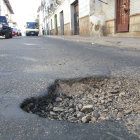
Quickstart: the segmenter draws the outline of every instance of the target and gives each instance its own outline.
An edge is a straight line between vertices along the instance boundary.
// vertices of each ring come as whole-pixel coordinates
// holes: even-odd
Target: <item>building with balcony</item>
[[[131,37],[140,37],[140,1],[138,0],[42,0],[45,1],[44,11],[44,16],[45,20],[44,24],[44,28],[47,33],[47,34],[56,35],[72,35],[93,36],[110,36]]]

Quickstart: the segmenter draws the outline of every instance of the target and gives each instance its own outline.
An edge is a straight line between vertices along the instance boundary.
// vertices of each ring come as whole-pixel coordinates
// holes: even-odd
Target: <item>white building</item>
[[[47,4],[48,0],[41,0],[40,12],[39,10],[40,14],[40,30],[41,34],[47,34]]]
[[[13,22],[12,16],[14,13],[10,3],[9,0],[0,0],[0,16],[6,16],[9,23],[10,24],[14,23]]]
[[[73,35],[94,36],[113,36],[136,37],[140,37],[140,0],[43,0],[41,1],[45,1],[44,12],[44,18],[43,22],[44,24],[44,28],[47,32],[47,34],[64,35]]]
[[[44,27],[43,20],[43,16],[41,10],[41,6],[39,6],[37,12],[37,21],[39,24],[39,35],[43,35],[43,25]]]

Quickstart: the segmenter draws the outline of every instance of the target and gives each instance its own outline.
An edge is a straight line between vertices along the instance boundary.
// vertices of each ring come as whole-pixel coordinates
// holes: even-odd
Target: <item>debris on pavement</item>
[[[49,88],[49,92],[47,96],[38,98],[33,98],[26,100],[20,107],[27,112],[37,114],[42,117],[47,118],[52,120],[56,119],[57,120],[63,120],[75,123],[91,123],[100,122],[108,120],[121,120],[129,115],[135,115],[140,113],[140,82],[132,79],[123,78],[105,77],[97,77],[93,78],[89,78],[66,80],[57,80],[54,85]],[[130,127],[130,124],[128,128],[134,128],[135,123],[133,121]],[[138,128],[138,123],[137,126]],[[140,123],[139,126],[140,128]]]

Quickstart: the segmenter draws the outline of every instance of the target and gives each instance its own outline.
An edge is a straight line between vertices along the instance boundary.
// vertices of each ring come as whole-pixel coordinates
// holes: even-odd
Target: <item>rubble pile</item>
[[[27,100],[21,105],[22,109],[30,113],[34,113],[39,115],[39,116],[47,118],[52,120],[56,119],[57,120],[63,120],[76,123],[93,123],[108,120],[121,120],[125,116],[132,114],[136,114],[140,113],[140,81],[132,80],[124,78],[102,77],[97,77],[95,78],[88,78],[68,80],[57,80],[51,91],[48,96],[36,99],[34,98]]]

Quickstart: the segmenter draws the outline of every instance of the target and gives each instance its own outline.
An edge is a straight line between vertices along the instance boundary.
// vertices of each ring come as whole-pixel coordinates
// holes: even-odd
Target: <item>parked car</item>
[[[18,29],[18,35],[21,36],[22,36],[22,33],[20,29]]]
[[[13,28],[9,27],[7,20],[5,16],[0,16],[0,36],[5,36],[6,39],[12,38],[12,29]]]
[[[14,36],[18,36],[19,34],[17,28],[12,28],[12,35]]]

